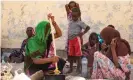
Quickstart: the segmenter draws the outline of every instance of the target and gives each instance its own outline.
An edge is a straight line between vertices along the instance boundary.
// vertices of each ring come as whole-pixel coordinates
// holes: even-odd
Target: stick
[[[49,19],[51,30],[52,34],[51,32],[52,36],[53,44],[54,50],[54,54],[56,57],[56,49],[54,36],[54,31],[52,25],[51,21],[52,23],[51,19]],[[54,72],[56,73],[54,74],[59,74],[61,72],[59,72],[57,63],[55,63],[55,67],[56,67]]]

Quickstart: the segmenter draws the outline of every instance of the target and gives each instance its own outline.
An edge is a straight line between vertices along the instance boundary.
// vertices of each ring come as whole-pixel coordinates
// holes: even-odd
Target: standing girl
[[[70,1],[69,4],[66,4],[65,7],[67,15],[68,22],[69,24],[71,20],[72,22],[72,9],[76,7],[77,9],[78,7],[80,11],[80,9],[79,4],[74,1]],[[68,40],[68,30],[67,33],[66,43],[65,47],[68,55],[68,49],[69,51],[68,46],[69,46],[68,43],[69,45]],[[82,36],[80,36],[81,42],[81,46],[83,44],[83,40]],[[81,19],[81,13],[79,19],[80,21]],[[69,26],[68,25],[68,27],[69,27]]]
[[[80,9],[79,4],[74,1],[70,1],[68,5],[67,3],[65,6],[66,9],[68,22],[70,23],[71,20],[72,22],[72,8],[76,7],[79,8],[80,11]],[[81,35],[80,40],[81,38],[81,44],[83,44],[83,39]],[[68,40],[67,38],[66,45],[66,49],[68,45]],[[79,19],[80,21],[81,19],[81,13]],[[68,34],[67,32],[67,36],[68,38]],[[68,27],[69,27],[69,26],[68,25]],[[68,49],[67,50],[68,52]]]

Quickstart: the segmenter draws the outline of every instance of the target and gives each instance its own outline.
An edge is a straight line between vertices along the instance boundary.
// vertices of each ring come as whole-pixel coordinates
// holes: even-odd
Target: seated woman
[[[26,51],[25,64],[24,69],[27,74],[28,74],[27,71],[29,72],[29,75],[31,75],[40,70],[46,71],[50,70],[54,70],[55,68],[56,67],[52,68],[49,68],[50,65],[54,63],[58,62],[57,65],[58,63],[58,68],[60,71],[61,73],[65,64],[65,61],[62,59],[56,56],[48,57],[46,53],[50,51],[47,50],[50,50],[50,46],[48,45],[51,45],[51,42],[48,42],[50,38],[53,39],[49,36],[51,36],[50,31],[51,33],[50,24],[50,23],[46,21],[41,21],[37,26],[35,29],[35,36],[34,36],[29,39],[27,44],[26,45]],[[62,34],[61,30],[60,29],[54,20],[54,18],[52,18],[52,16],[50,16],[48,17],[52,19],[51,20],[56,32],[54,35],[55,38],[57,38],[61,36]]]
[[[25,52],[25,46],[27,42],[27,40],[33,36],[34,36],[34,29],[31,27],[27,27],[26,31],[27,37],[27,38],[23,40],[21,47],[19,51],[17,50],[13,50],[9,56],[5,56],[4,58],[5,62],[16,63],[22,63],[24,60],[24,56],[23,52]]]
[[[25,52],[25,46],[27,43],[28,39],[34,36],[34,31],[33,27],[27,27],[26,31],[27,37],[28,38],[24,39],[21,45],[20,52],[21,53]]]
[[[120,37],[120,33],[116,30],[112,28],[108,27],[107,27],[103,29],[100,34],[103,39],[105,44],[108,45],[109,45],[108,48],[104,46],[105,52],[104,50],[104,54],[102,50],[101,52],[98,51],[94,53],[94,54],[93,71],[91,77],[93,79],[102,79],[117,78],[117,80],[129,80],[130,78],[130,71],[131,67],[129,59],[129,55],[131,54],[131,50],[128,42]],[[107,49],[109,50],[106,50]]]

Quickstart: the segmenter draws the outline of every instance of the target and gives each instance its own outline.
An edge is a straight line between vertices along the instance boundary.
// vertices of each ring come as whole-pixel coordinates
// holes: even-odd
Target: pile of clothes
[[[21,51],[14,50],[10,53],[5,54],[7,53],[3,53],[2,59],[3,57],[2,62],[3,63],[7,63],[5,62],[14,63],[20,63],[24,62],[24,57],[23,53],[19,52]]]

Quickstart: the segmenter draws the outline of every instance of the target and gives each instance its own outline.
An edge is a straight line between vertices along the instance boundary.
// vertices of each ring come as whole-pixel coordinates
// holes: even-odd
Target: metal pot
[[[61,74],[58,75],[54,74],[49,74],[45,75],[45,80],[65,80],[65,75]]]

